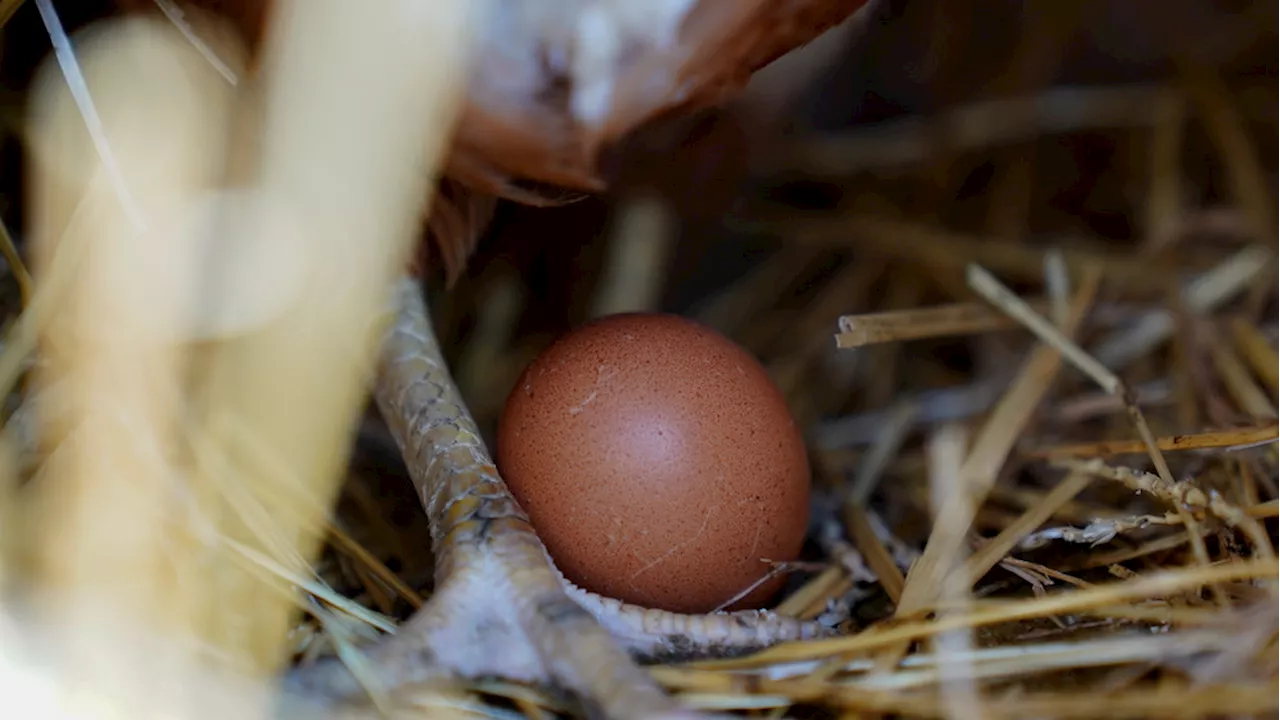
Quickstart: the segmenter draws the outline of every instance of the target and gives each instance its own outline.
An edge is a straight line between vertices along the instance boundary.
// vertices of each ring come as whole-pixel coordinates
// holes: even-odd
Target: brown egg
[[[753,357],[717,332],[676,315],[623,313],[591,322],[560,338],[527,368],[507,399],[497,439],[499,469],[563,573],[575,584],[603,595],[644,606],[682,612],[707,612],[725,603],[769,573],[768,561],[795,560],[805,536],[809,513],[810,472],[803,440],[781,393]],[[774,578],[731,607],[758,607],[776,593],[783,580]]]

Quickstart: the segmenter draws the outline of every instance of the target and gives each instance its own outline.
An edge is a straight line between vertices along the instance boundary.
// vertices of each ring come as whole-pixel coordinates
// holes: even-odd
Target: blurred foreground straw
[[[33,229],[36,293],[21,327],[39,338],[37,433],[48,456],[17,507],[7,507],[8,558],[25,581],[10,599],[0,650],[3,670],[44,668],[50,703],[72,716],[255,717],[274,712],[266,682],[292,654],[288,630],[301,601],[294,586],[308,580],[347,458],[350,430],[358,415],[385,318],[390,285],[405,263],[457,110],[468,18],[466,2],[433,3],[429,11],[399,3],[374,13],[340,0],[284,3],[267,58],[265,104],[257,109],[167,21],[137,18],[104,20],[78,36],[74,55],[50,2],[38,3],[58,57],[41,69],[33,97]],[[236,184],[229,176],[235,120],[261,114],[260,165]],[[219,48],[229,67],[245,57],[240,47]],[[5,490],[18,482],[10,464]]]

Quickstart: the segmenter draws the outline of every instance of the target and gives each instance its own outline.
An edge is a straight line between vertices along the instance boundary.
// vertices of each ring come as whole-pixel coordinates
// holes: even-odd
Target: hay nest
[[[747,167],[717,165],[715,132],[685,142],[684,164],[639,170],[610,196],[552,210],[501,206],[468,274],[452,287],[432,286],[439,337],[479,426],[490,434],[515,375],[561,331],[601,311],[660,308],[696,317],[729,335],[764,361],[808,432],[817,481],[815,522],[803,561],[774,568],[789,577],[778,612],[839,622],[839,636],[777,646],[745,657],[652,666],[653,677],[693,707],[764,717],[1261,717],[1277,712],[1277,361],[1275,8],[1260,2],[1193,13],[1182,7],[1125,36],[1126,12],[1102,3],[991,15],[980,28],[963,3],[917,3],[859,49],[860,65],[831,68],[803,129],[767,137]],[[83,718],[104,713],[103,686],[140,707],[188,714],[268,712],[273,699],[261,684],[217,677],[191,658],[210,653],[249,677],[335,653],[358,663],[359,647],[394,629],[432,594],[430,536],[395,446],[371,409],[345,455],[350,429],[317,422],[305,432],[256,434],[250,418],[311,402],[292,377],[310,358],[283,353],[291,340],[232,334],[198,341],[177,389],[155,380],[174,375],[156,336],[118,336],[146,325],[108,314],[111,302],[66,279],[67,252],[29,274],[31,227],[43,216],[75,218],[75,200],[24,208],[33,130],[18,109],[48,42],[33,4],[4,0],[8,149],[3,190],[6,330],[0,373],[9,395],[3,443],[0,684],[32,702],[52,697]],[[437,714],[540,718],[581,712],[551,688],[482,681],[405,691],[403,708]],[[348,378],[306,412],[358,411],[360,378]],[[64,419],[91,406],[117,408],[116,420],[85,431]],[[60,362],[84,370],[71,387],[41,381],[41,371]],[[159,292],[142,254],[113,270]],[[229,367],[263,372],[246,391]],[[297,480],[327,468],[333,481],[303,487]],[[86,24],[98,11],[75,7],[67,24]],[[184,504],[165,485],[180,466]],[[868,97],[898,98],[898,110],[875,108]],[[61,316],[93,320],[60,331]],[[224,393],[240,411],[214,411]],[[1129,58],[1098,61],[1126,45]],[[730,197],[712,212],[700,201]]]

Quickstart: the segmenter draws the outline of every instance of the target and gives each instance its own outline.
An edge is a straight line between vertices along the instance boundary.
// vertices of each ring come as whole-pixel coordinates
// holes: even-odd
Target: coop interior
[[[793,558],[757,560],[774,591],[754,606],[818,631],[734,651],[691,631],[680,648],[627,661],[677,711],[759,718],[1065,718],[1272,717],[1277,711],[1277,403],[1277,4],[1259,0],[1019,2],[1008,0],[882,0],[759,71],[741,91],[709,107],[667,114],[631,129],[603,154],[608,185],[591,191],[538,186],[531,202],[477,191],[446,172],[456,91],[395,105],[431,124],[428,179],[408,164],[376,191],[360,184],[391,146],[378,133],[412,138],[416,129],[353,106],[315,123],[364,122],[339,142],[310,142],[308,132],[246,122],[269,94],[362,80],[282,62],[275,86],[248,83],[273,21],[323,29],[322,49],[369,41],[375,31],[306,19],[307,13],[381,13],[380,3],[0,0],[0,178],[3,429],[0,439],[0,695],[10,717],[642,717],[650,713],[593,697],[552,644],[475,632],[441,636],[494,653],[538,651],[533,675],[421,671],[433,651],[376,654],[442,591],[430,513],[418,473],[438,472],[397,438],[418,416],[390,420],[371,389],[392,363],[375,361],[391,319],[379,310],[401,267],[412,267],[440,352],[483,447],[496,454],[503,412],[527,367],[563,336],[616,313],[662,313],[697,321],[754,357],[783,398],[802,439],[811,490],[803,543]],[[314,221],[293,245],[220,240],[183,256],[190,218],[159,217],[146,234],[131,224],[130,196],[146,212],[226,181],[250,176],[251,155],[263,146],[333,154],[333,163],[280,161],[280,197],[313,180],[340,208],[399,214]],[[279,678],[320,663],[343,668],[364,690],[307,710],[307,694]],[[568,28],[592,5],[640,16],[673,3],[544,0],[548,24]],[[420,57],[446,57],[461,3],[417,4],[440,21]],[[468,82],[445,62],[408,73],[419,83]],[[475,582],[476,604],[516,602],[521,591]],[[113,57],[106,36],[127,18],[146,23]],[[459,260],[435,241],[451,232],[472,248]],[[203,286],[217,309],[178,301]],[[241,83],[221,83],[223,61],[241,68]],[[307,268],[346,282],[308,285]],[[474,22],[500,23],[502,3]],[[245,281],[219,297],[220,277]],[[365,76],[371,87],[410,82]]]

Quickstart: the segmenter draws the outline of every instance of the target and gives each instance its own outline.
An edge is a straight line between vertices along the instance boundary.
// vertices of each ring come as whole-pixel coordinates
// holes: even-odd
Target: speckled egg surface
[[[810,471],[803,440],[783,397],[754,357],[717,332],[678,315],[616,314],[587,324],[559,339],[527,368],[510,394],[498,429],[497,460],[501,472],[563,573],[575,584],[611,598],[678,612],[707,612],[727,602],[767,574],[770,566],[761,560],[795,560],[803,543],[809,512]],[[762,585],[730,608],[758,607],[780,589],[781,577]]]

